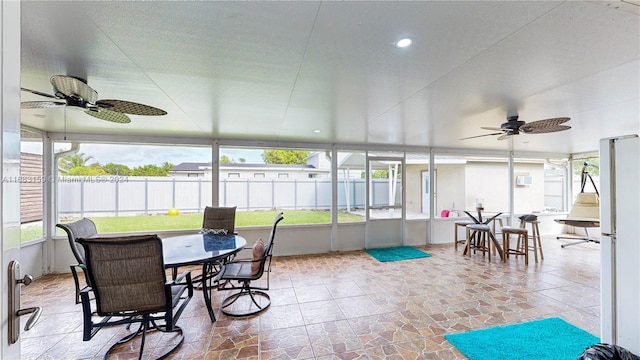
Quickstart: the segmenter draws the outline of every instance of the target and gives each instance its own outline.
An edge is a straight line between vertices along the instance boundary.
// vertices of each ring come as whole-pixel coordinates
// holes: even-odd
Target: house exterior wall
[[[516,162],[514,165],[514,185],[516,180],[517,176],[531,176],[532,180],[531,185],[515,185],[513,190],[514,192],[514,211],[516,214],[523,213],[530,213],[544,210],[545,206],[545,182],[544,165],[541,163],[528,163]]]
[[[435,190],[436,200],[434,217],[439,217],[442,210],[448,210],[456,212],[460,216],[464,216],[463,210],[474,210],[476,197],[485,199],[487,211],[506,211],[508,207],[508,194],[507,167],[505,162],[469,162],[465,164],[439,164],[435,165],[436,186]],[[514,185],[517,176],[531,176],[532,184],[527,186],[515,185],[514,190],[515,207],[513,213],[529,213],[545,210],[545,183],[548,183],[544,173],[544,164],[538,163],[516,162],[514,166]],[[411,164],[406,166],[406,211],[418,213],[422,212],[422,171],[428,171],[428,164]]]
[[[465,183],[465,188],[464,210],[475,209],[476,199],[484,199],[484,208],[486,212],[505,212],[509,210],[508,195],[508,167],[506,162],[468,162],[465,167],[465,174],[464,178],[469,180]]]
[[[313,166],[317,169],[330,169],[331,167],[331,160],[326,156],[328,155],[324,152],[315,152],[309,156],[306,163]]]
[[[247,169],[239,169],[235,168],[231,169],[227,169],[220,167],[220,179],[231,178],[254,179],[297,179],[320,178],[329,178],[329,172],[320,174],[316,171],[301,170],[295,169],[285,169],[259,168],[259,167]]]
[[[412,212],[422,212],[422,171],[428,171],[428,164],[422,164],[416,165],[412,164],[410,165],[406,165],[406,210]]]
[[[36,154],[20,153],[20,176],[22,180],[20,183],[20,218],[22,223],[42,220],[43,208],[43,184],[42,180],[43,172],[43,164],[42,155]]]
[[[226,167],[223,165],[220,166],[219,176],[221,180],[228,178],[255,179],[296,179],[319,178],[330,178],[330,168],[320,169],[314,169],[308,168],[306,169],[282,167],[284,168],[260,166],[259,164],[254,167]],[[197,170],[179,171],[170,171],[169,176],[180,178],[195,177],[212,178],[212,170],[210,166],[208,167],[201,167]]]
[[[445,209],[457,212],[459,216],[464,216],[463,211],[470,209],[465,206],[466,186],[466,181],[465,174],[466,164],[435,164],[436,187],[435,192],[436,200],[434,217],[439,217],[441,211]]]
[[[475,202],[478,197],[484,199],[485,210],[490,212],[507,211],[509,206],[508,201],[508,167],[506,162],[470,162],[465,165],[465,179],[469,179],[465,185],[465,192],[464,209],[475,209]],[[544,168],[542,163],[527,163],[519,162],[514,164],[514,184],[517,176],[527,175],[532,177],[532,184],[528,186],[514,186],[514,213],[530,213],[544,210],[545,204],[545,189]]]

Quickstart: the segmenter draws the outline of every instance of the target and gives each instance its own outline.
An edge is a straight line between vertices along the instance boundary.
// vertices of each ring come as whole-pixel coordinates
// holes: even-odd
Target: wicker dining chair
[[[55,225],[66,232],[71,250],[77,262],[76,264],[71,264],[70,267],[75,285],[75,303],[80,304],[80,293],[82,290],[90,288],[86,272],[85,257],[85,253],[83,247],[75,241],[80,238],[89,238],[97,236],[97,231],[95,223],[91,220],[87,218],[83,218],[77,221],[69,223],[60,223]],[[83,272],[85,285],[80,285],[80,280],[78,274],[78,270]]]
[[[96,313],[93,312],[87,288],[80,293],[83,310],[83,341],[89,341],[101,328],[126,324],[128,329],[130,325],[139,323],[139,328],[114,344],[106,351],[105,358],[118,347],[141,335],[139,359],[143,357],[146,335],[153,330],[179,335],[177,339],[172,339],[168,350],[158,359],[164,359],[181,345],[184,340],[183,330],[175,324],[193,295],[193,287],[190,272],[182,273],[175,281],[167,282],[163,260],[162,241],[157,235],[138,235],[136,236],[81,239],[76,240],[84,247],[86,262],[86,269],[95,299]],[[164,348],[164,344],[158,345]]]
[[[207,206],[204,210],[203,222],[202,229],[213,229],[224,230],[228,234],[234,234],[235,228],[236,207],[211,207]]]
[[[214,281],[217,282],[219,291],[233,290],[239,290],[225,297],[221,304],[221,312],[230,316],[249,316],[263,311],[271,305],[270,296],[264,291],[269,290],[269,275],[271,271],[271,262],[276,230],[278,223],[284,219],[283,213],[279,213],[274,220],[269,238],[266,244],[260,239],[253,245],[253,255],[252,259],[241,259],[225,263],[220,270]],[[266,278],[266,284],[261,286],[256,284],[263,276],[264,274]],[[244,302],[238,301],[245,298]]]

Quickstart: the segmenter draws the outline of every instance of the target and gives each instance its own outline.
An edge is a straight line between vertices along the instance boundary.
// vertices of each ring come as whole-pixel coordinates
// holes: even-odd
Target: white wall
[[[406,226],[405,231],[405,245],[414,246],[419,246],[428,244],[429,225],[429,221],[421,219],[422,220],[408,220],[405,222]]]
[[[365,225],[364,221],[359,223],[344,223],[338,224],[336,240],[335,241],[337,251],[346,251],[361,250],[365,248]]]

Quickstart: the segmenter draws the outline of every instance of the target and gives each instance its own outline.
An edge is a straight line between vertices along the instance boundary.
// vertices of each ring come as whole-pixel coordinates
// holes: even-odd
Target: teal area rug
[[[431,257],[431,254],[422,251],[416,248],[409,246],[401,246],[397,247],[380,248],[364,249],[367,253],[376,259],[381,262],[386,262],[403,260],[421,258],[427,257]]]
[[[599,338],[559,318],[546,319],[461,333],[445,335],[445,338],[463,354],[471,360],[517,359],[574,360],[588,347],[599,342]]]

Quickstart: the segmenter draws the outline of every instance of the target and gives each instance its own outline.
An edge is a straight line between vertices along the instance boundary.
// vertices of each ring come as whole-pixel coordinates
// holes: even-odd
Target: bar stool
[[[522,254],[525,258],[525,265],[528,265],[528,233],[527,229],[518,227],[502,227],[503,249],[504,253],[503,260],[505,263],[509,255],[522,256]],[[513,234],[518,235],[516,248],[512,249],[510,246],[510,235]],[[523,240],[523,243],[520,241]]]
[[[499,223],[499,229],[502,229],[503,225],[503,221],[501,217],[497,217],[491,222],[492,224],[492,229],[495,236],[497,236],[502,231],[497,231],[496,226],[497,223]]]
[[[527,224],[531,225],[531,229],[532,247],[534,252],[535,262],[538,263],[538,252],[539,252],[541,260],[545,260],[544,259],[541,240],[539,230],[539,225],[538,227],[539,222],[538,219],[534,220],[520,219],[520,227],[526,229]],[[526,249],[531,251],[531,245]]]
[[[483,254],[488,253],[488,260],[491,261],[491,226],[484,224],[477,224],[473,223],[466,226],[467,236],[467,241],[465,247],[465,251],[471,256],[471,245],[472,239],[476,239],[474,246],[474,252],[477,250],[482,250]]]
[[[454,248],[457,253],[458,247],[458,243],[466,243],[467,239],[459,239],[459,227],[467,228],[465,226],[469,225],[474,223],[472,221],[464,220],[456,220],[454,228],[455,232],[454,239]]]

